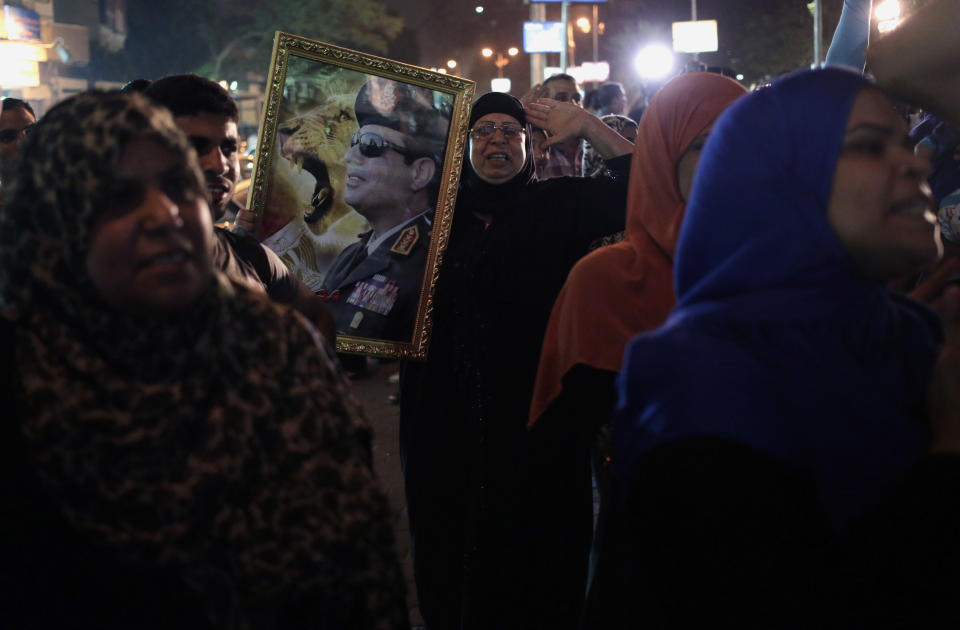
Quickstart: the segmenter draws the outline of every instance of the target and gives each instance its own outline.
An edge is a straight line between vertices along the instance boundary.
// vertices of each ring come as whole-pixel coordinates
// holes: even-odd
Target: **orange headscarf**
[[[682,75],[670,81],[653,98],[640,123],[632,160],[627,207],[626,239],[622,242],[596,250],[578,262],[571,271],[553,309],[545,337],[530,413],[531,427],[560,392],[564,375],[575,365],[584,364],[606,371],[619,372],[626,343],[637,333],[661,326],[674,305],[673,258],[685,207],[677,182],[676,165],[694,139],[727,107],[747,91],[739,83],[718,74],[700,72]]]

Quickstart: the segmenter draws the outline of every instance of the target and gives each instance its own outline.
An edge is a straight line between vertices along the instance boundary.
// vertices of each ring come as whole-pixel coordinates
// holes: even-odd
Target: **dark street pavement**
[[[373,450],[375,471],[388,496],[394,511],[397,548],[407,576],[408,600],[412,626],[416,627],[422,624],[418,608],[412,573],[412,561],[410,555],[409,527],[407,520],[398,441],[398,406],[387,401],[390,394],[396,394],[398,386],[387,381],[390,376],[398,372],[399,362],[381,364],[372,358],[368,362],[369,376],[351,379],[353,391],[362,404],[374,430]]]

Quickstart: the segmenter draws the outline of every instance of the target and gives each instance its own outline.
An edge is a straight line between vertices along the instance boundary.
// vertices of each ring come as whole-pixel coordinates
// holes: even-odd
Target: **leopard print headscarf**
[[[105,558],[174,570],[208,602],[210,620],[224,629],[279,624],[285,608],[316,612],[329,627],[392,628],[405,626],[404,582],[395,554],[388,505],[373,476],[367,426],[327,348],[303,318],[215,275],[208,292],[180,316],[136,317],[112,310],[97,294],[84,266],[92,228],[105,208],[113,167],[132,138],[148,135],[187,160],[202,191],[197,158],[169,114],[135,94],[88,93],[53,107],[24,143],[13,186],[0,214],[0,292],[3,316],[14,325],[20,429],[36,471],[53,500],[72,525],[103,549]]]

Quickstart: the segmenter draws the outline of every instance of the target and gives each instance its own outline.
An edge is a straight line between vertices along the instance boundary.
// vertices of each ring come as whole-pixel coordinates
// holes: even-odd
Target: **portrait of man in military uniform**
[[[419,299],[425,272],[434,212],[436,206],[449,120],[436,106],[433,90],[372,76],[359,90],[354,104],[358,127],[343,158],[347,168],[343,200],[370,223],[371,229],[360,236],[359,241],[345,248],[333,262],[323,281],[321,290],[336,321],[338,333],[351,336],[398,341],[412,340]]]

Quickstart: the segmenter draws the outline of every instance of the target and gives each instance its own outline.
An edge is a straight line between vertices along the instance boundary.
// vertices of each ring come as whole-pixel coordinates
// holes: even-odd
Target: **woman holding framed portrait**
[[[591,514],[571,514],[565,493],[575,452],[586,442],[564,427],[528,433],[526,422],[542,342],[550,310],[569,270],[596,239],[623,229],[632,144],[589,113],[573,105],[545,99],[525,109],[518,100],[506,94],[488,93],[475,101],[470,118],[470,152],[464,168],[451,235],[436,287],[432,346],[426,363],[406,362],[401,374],[401,441],[420,607],[429,628],[562,628],[575,626],[585,586],[588,548],[569,542],[589,539]],[[534,171],[528,122],[552,131],[551,144],[582,136],[601,152],[613,177],[609,179],[560,178],[538,183]]]

